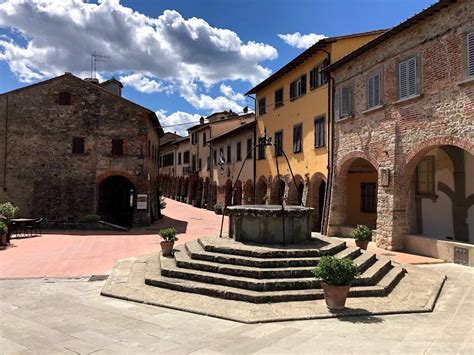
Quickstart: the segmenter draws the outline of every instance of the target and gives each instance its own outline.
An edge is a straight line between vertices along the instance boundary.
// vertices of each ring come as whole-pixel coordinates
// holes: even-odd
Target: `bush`
[[[331,285],[338,286],[343,286],[350,285],[353,280],[359,275],[359,271],[353,261],[349,259],[338,259],[333,256],[323,256],[316,267],[313,271],[314,276],[319,279],[323,282]]]
[[[352,237],[357,241],[372,241],[372,230],[370,230],[367,226],[363,225],[357,225],[352,234]]]
[[[9,202],[5,202],[7,203],[0,204],[0,215],[4,216],[7,220],[9,220],[15,217],[15,215],[19,212],[19,208],[15,206],[14,206]]]
[[[176,238],[177,230],[173,227],[168,227],[170,228],[165,228],[160,230],[159,233],[163,240],[169,242],[173,242],[178,240],[177,236]]]
[[[0,235],[6,234],[8,232],[8,228],[6,224],[5,223],[0,221]]]
[[[80,220],[81,222],[92,223],[99,223],[101,219],[99,215],[98,215],[90,214],[92,215],[87,215],[81,218]]]

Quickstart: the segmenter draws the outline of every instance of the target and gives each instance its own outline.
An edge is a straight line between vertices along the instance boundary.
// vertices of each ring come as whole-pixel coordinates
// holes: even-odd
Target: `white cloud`
[[[223,84],[220,85],[220,92],[226,97],[232,100],[234,100],[238,102],[243,102],[245,101],[245,97],[243,94],[234,92],[233,88],[230,86],[223,83]]]
[[[241,80],[254,85],[271,74],[271,70],[260,63],[277,57],[277,50],[270,45],[251,41],[243,42],[236,33],[227,29],[213,27],[203,19],[193,18],[185,19],[177,11],[167,10],[157,18],[152,18],[124,6],[117,0],[99,0],[98,4],[77,0],[8,0],[0,3],[0,27],[9,28],[11,32],[21,35],[23,44],[12,38],[0,37],[0,59],[7,62],[12,72],[23,82],[34,82],[69,71],[85,77],[90,70],[90,54],[95,51],[111,58],[97,65],[102,75],[116,73],[129,85],[140,91],[149,92],[165,91],[192,86],[209,88],[223,81]],[[179,93],[196,108],[207,108],[230,106],[236,107],[237,103],[227,96],[215,98],[193,91],[193,95]],[[209,103],[212,99],[218,103]]]
[[[278,34],[278,37],[291,46],[301,49],[306,49],[322,39],[327,38],[325,35],[319,34],[311,33],[304,35],[302,35],[298,32],[290,34]]]
[[[166,115],[167,112],[163,110],[160,110],[155,112],[165,132],[175,132],[183,136],[187,136],[187,128],[197,124],[201,116],[197,114],[192,114],[180,111],[177,111],[169,115]],[[189,124],[182,125],[184,123],[189,123]],[[172,127],[166,127],[170,125]]]
[[[180,89],[181,96],[187,101],[195,108],[201,110],[207,110],[213,112],[226,111],[231,110],[235,112],[242,112],[242,106],[237,102],[233,99],[224,96],[212,97],[206,94],[199,92],[199,87],[194,83],[190,84],[182,85]]]

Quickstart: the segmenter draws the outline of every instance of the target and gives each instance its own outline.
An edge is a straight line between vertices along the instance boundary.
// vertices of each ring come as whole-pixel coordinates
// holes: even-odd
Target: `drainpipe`
[[[255,149],[253,152],[253,190],[254,204],[256,200],[256,156],[257,152]],[[257,132],[256,134],[257,126],[257,119],[256,102],[256,98],[253,97],[249,95],[245,95],[248,97],[254,100],[254,109],[255,119],[256,123],[253,129],[253,145],[254,147],[257,143]]]
[[[6,94],[6,98],[5,117],[5,131],[4,152],[4,165],[3,186],[3,191],[6,192],[7,190],[6,184],[7,164],[7,153],[8,145],[7,141],[8,135],[8,121],[9,101],[9,96],[10,95]]]

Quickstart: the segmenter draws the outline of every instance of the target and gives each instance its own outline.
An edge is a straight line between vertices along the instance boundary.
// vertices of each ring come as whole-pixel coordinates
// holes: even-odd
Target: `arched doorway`
[[[355,226],[360,224],[368,226],[372,230],[376,229],[377,213],[377,198],[378,176],[377,170],[368,160],[361,158],[355,158],[348,167],[346,180],[345,199],[346,206],[345,221],[345,225]]]
[[[232,182],[229,178],[226,182],[225,187],[225,205],[228,206],[232,205]]]
[[[260,177],[256,185],[256,199],[255,203],[258,204],[266,204],[266,199],[268,186],[265,178],[264,177]]]
[[[301,205],[302,203],[303,196],[304,190],[304,182],[303,178],[299,175],[295,175],[294,178],[294,182],[291,178],[289,184],[288,201],[288,205]]]
[[[272,188],[270,199],[270,204],[276,205],[280,205],[282,204],[286,186],[285,182],[283,178],[278,179],[278,177],[276,177],[274,182]]]
[[[321,230],[323,214],[325,196],[326,188],[326,177],[322,173],[318,172],[313,175],[310,180],[308,190],[308,196],[306,204],[308,207],[312,207],[314,209],[312,213],[311,224],[311,230],[314,232],[320,232]]]
[[[196,197],[197,182],[197,178],[195,175],[191,175],[189,178],[188,196],[188,200],[186,202],[189,204],[193,204]]]
[[[128,179],[122,176],[116,175],[107,178],[100,182],[99,187],[99,194],[98,213],[104,221],[120,225],[128,226],[132,226],[133,222],[133,215],[136,193],[133,183]]]
[[[244,188],[244,204],[253,204],[254,202],[253,184],[252,180],[248,179],[245,183]]]
[[[241,205],[242,203],[242,182],[239,180],[238,180],[235,185],[234,194],[233,204],[236,205]]]
[[[408,164],[409,186],[407,222],[409,234],[416,234],[433,239],[459,241],[465,243],[474,243],[474,156],[467,151],[459,147],[451,145],[440,145],[419,151]]]

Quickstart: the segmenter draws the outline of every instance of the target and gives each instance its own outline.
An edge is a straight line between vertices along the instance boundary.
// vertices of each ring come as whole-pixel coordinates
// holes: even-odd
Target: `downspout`
[[[253,152],[253,196],[254,204],[256,201],[256,156],[257,152],[255,149]],[[256,134],[257,128],[257,119],[256,102],[256,98],[253,97],[249,95],[245,95],[248,97],[254,100],[254,105],[255,121],[255,125],[253,129],[253,145],[254,147],[257,143],[257,132]]]
[[[4,153],[4,165],[3,186],[3,191],[6,192],[7,190],[6,184],[7,164],[7,153],[8,145],[7,141],[8,133],[8,121],[9,101],[9,96],[7,93],[6,96],[5,117],[5,132]]]

